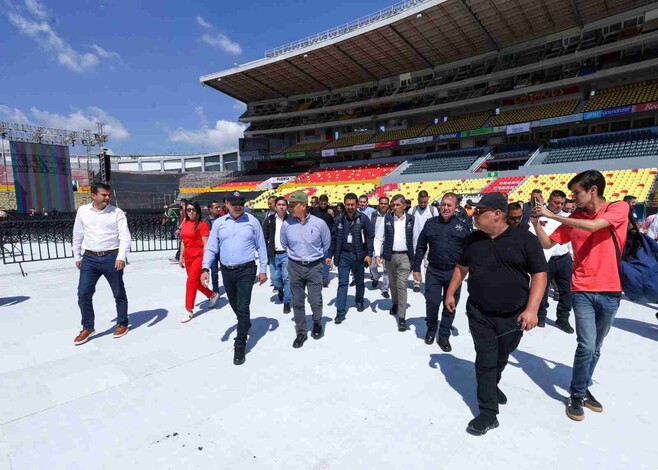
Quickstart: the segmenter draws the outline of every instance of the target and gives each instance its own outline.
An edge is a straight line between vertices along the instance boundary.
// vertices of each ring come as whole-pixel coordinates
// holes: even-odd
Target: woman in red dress
[[[209,228],[207,223],[202,220],[201,208],[198,202],[188,202],[185,209],[185,217],[181,226],[180,233],[182,241],[179,265],[187,270],[187,275],[185,305],[187,312],[180,322],[185,323],[189,321],[193,318],[193,311],[197,290],[199,291],[209,299],[209,307],[213,307],[219,298],[219,294],[213,292],[202,284],[200,280],[204,250],[209,234]]]

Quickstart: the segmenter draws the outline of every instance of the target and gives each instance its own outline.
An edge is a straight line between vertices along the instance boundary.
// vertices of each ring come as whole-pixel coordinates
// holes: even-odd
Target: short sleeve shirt
[[[629,208],[626,202],[615,202],[613,203],[604,203],[597,213],[592,216],[581,210],[574,212],[569,218],[591,220],[601,218],[609,222],[611,226],[592,233],[567,226],[563,224],[551,235],[550,239],[560,244],[571,242],[574,256],[574,265],[572,277],[572,292],[621,292],[622,288],[619,275],[619,266],[610,228],[612,228],[621,250],[626,244]]]
[[[482,231],[476,231],[468,236],[458,264],[469,268],[468,287],[469,297],[482,311],[503,312],[511,312],[524,308],[528,303],[530,288],[530,279],[529,275],[547,271],[547,264],[543,250],[537,238],[528,231],[509,226],[506,231],[494,239]]]
[[[202,237],[208,237],[211,232],[207,223],[203,221],[199,223],[197,232],[195,229],[195,221],[187,220],[183,222],[181,229],[181,235],[182,241],[185,247],[184,254],[184,258],[190,258],[203,256],[204,245],[203,242]]]

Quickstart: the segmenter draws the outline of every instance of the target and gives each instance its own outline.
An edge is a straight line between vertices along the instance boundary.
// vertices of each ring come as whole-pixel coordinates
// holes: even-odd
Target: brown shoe
[[[124,325],[118,325],[113,335],[113,338],[119,338],[127,334],[128,330],[128,326]]]
[[[91,335],[95,333],[95,330],[91,329],[83,329],[79,334],[74,340],[74,343],[77,347],[77,345],[81,345],[85,343],[89,340]]]

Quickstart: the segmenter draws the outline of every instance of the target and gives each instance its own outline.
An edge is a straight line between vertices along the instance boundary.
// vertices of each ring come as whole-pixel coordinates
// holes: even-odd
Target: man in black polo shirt
[[[498,386],[510,353],[515,350],[520,342],[523,331],[528,331],[537,325],[539,308],[547,282],[547,265],[543,251],[536,236],[527,231],[510,227],[507,222],[508,199],[501,193],[487,193],[476,206],[475,217],[479,230],[469,235],[454,273],[446,295],[445,303],[448,310],[454,312],[456,308],[455,293],[469,273],[468,291],[469,295],[466,306],[466,312],[476,351],[475,363],[477,384],[477,393],[480,415],[469,422],[467,431],[478,436],[499,426],[497,418],[499,404],[505,404],[508,400]]]

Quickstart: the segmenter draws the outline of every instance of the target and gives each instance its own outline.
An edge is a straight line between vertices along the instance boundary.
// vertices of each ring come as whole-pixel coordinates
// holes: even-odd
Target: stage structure
[[[92,156],[99,158],[101,181],[106,182],[109,178],[108,160],[105,147],[109,136],[103,132],[103,124],[98,123],[96,133],[90,130],[76,131],[35,126],[25,124],[0,122],[0,135],[2,143],[2,163],[5,174],[7,173],[7,155],[5,147],[5,139],[9,143],[18,213],[26,213],[31,208],[38,210],[56,208],[60,211],[74,211],[71,172],[68,146],[82,145],[86,147],[88,162],[90,164]]]

